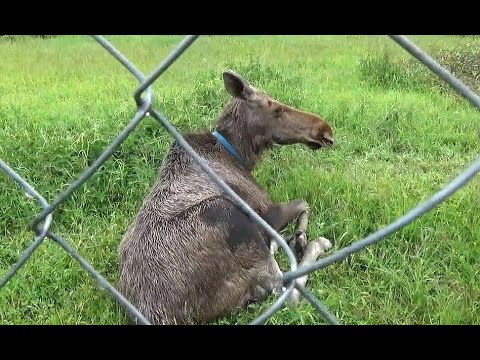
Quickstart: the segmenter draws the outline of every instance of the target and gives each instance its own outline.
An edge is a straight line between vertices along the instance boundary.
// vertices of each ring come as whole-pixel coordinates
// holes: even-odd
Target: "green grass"
[[[220,72],[229,67],[280,100],[323,116],[333,125],[338,146],[332,151],[312,152],[300,145],[282,148],[267,154],[254,174],[277,202],[302,197],[311,204],[310,239],[321,235],[336,240],[337,250],[386,225],[435,192],[472,161],[479,154],[480,116],[466,101],[445,90],[397,45],[385,37],[353,36],[258,36],[254,37],[202,37],[154,84],[155,104],[182,132],[208,126],[227,100]],[[132,95],[136,82],[119,63],[90,38],[68,36],[48,39],[0,40],[0,157],[35,187],[49,202],[91,164],[136,112]],[[340,262],[310,275],[308,288],[345,324],[480,324],[480,183],[477,177],[445,203],[387,239]],[[155,120],[146,118],[98,172],[55,211],[52,229],[64,238],[112,284],[117,277],[116,249],[127,225],[155,179],[157,170],[171,139]],[[11,281],[0,292],[0,324],[124,324],[128,321],[122,309],[57,245],[47,239]],[[0,174],[0,275],[14,263],[33,238],[26,224],[40,209],[9,178]],[[174,36],[114,36],[107,38],[147,75],[182,38]],[[470,37],[428,36],[411,38],[424,48],[436,54],[446,49],[471,49],[480,46],[480,39]],[[311,324],[324,323],[305,300],[297,310],[282,308],[267,324]],[[253,305],[247,310],[216,322],[224,324],[247,323],[273,302]]]

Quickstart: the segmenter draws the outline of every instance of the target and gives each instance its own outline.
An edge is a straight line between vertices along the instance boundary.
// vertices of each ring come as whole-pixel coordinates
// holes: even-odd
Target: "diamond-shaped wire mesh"
[[[438,205],[468,183],[480,170],[480,155],[472,164],[436,193],[387,226],[366,237],[307,266],[297,267],[297,262],[293,253],[282,236],[273,229],[214,172],[188,144],[177,130],[162,114],[152,107],[152,93],[151,86],[163,72],[167,70],[198,37],[198,34],[185,37],[147,78],[122,54],[102,36],[92,36],[99,44],[131,72],[140,83],[134,92],[134,99],[137,105],[137,112],[133,118],[110,145],[106,148],[93,164],[89,167],[64,191],[57,196],[50,205],[30,184],[0,159],[0,168],[25,191],[26,195],[36,199],[43,209],[32,221],[30,225],[36,236],[17,261],[0,280],[0,291],[24,264],[45,238],[51,239],[61,247],[81,265],[124,309],[135,323],[150,324],[146,318],[118,291],[64,240],[50,230],[54,210],[68,197],[94,174],[145,117],[150,115],[158,121],[177,142],[226,194],[230,196],[238,207],[252,220],[264,228],[268,235],[274,239],[286,253],[290,262],[290,271],[284,273],[283,277],[286,290],[266,311],[255,319],[251,324],[262,324],[272,315],[281,308],[291,295],[295,287],[330,324],[338,324],[338,321],[315,296],[304,287],[296,283],[296,279],[316,270],[326,267],[337,261],[342,261],[350,255],[369,245],[376,243],[412,222]],[[480,97],[407,38],[400,35],[389,35],[392,39],[480,110]]]

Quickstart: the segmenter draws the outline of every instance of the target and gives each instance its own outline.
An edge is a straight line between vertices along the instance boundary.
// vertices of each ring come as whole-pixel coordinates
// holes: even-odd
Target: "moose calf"
[[[281,271],[274,257],[277,246],[261,227],[252,222],[191,158],[175,141],[164,159],[159,172],[159,177],[129,227],[119,247],[119,275],[118,288],[131,303],[153,324],[199,324],[209,322],[226,315],[252,301],[260,301],[271,293],[280,293],[283,287]],[[299,199],[283,203],[274,203],[253,177],[251,173],[263,153],[275,144],[282,145],[301,143],[314,150],[330,147],[334,144],[331,126],[318,116],[292,108],[256,89],[234,72],[227,71],[223,73],[224,86],[233,98],[217,119],[215,132],[188,133],[183,137],[214,171],[255,211],[276,231],[281,231],[291,222],[298,220],[298,229],[290,244],[297,257],[303,255],[302,266],[312,262],[333,245],[327,239],[321,238],[307,244],[305,232],[307,227],[309,206],[304,200]],[[298,293],[294,293],[293,302],[298,302]],[[304,276],[299,282],[305,284],[308,277]]]

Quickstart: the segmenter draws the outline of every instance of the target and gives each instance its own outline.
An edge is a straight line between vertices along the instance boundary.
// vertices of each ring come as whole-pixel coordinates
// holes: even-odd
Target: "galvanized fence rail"
[[[167,57],[146,77],[122,54],[109,42],[101,36],[92,36],[99,44],[131,72],[139,83],[133,95],[138,111],[116,138],[86,170],[49,204],[30,184],[0,159],[0,168],[25,191],[26,195],[37,200],[43,210],[31,221],[30,226],[36,236],[17,261],[0,280],[0,291],[24,264],[45,238],[49,238],[61,247],[81,265],[124,309],[136,324],[150,324],[148,320],[74,249],[61,237],[50,230],[53,219],[53,212],[61,203],[93,175],[146,116],[153,116],[177,142],[226,194],[230,196],[238,207],[252,220],[264,228],[268,235],[274,238],[287,255],[290,262],[290,271],[284,273],[284,284],[286,289],[270,307],[249,324],[264,324],[266,320],[282,307],[291,295],[295,288],[306,298],[330,325],[340,323],[313,294],[304,287],[296,283],[296,279],[318,269],[326,267],[345,258],[369,245],[376,243],[417,219],[445,200],[469,182],[480,170],[480,156],[467,168],[436,193],[387,226],[350,245],[323,258],[308,266],[298,267],[296,259],[284,238],[272,228],[215,173],[190,146],[164,115],[152,107],[152,91],[151,86],[163,72],[167,70],[198,37],[198,34],[185,37]],[[423,51],[404,36],[390,35],[392,39],[480,110],[480,97]]]

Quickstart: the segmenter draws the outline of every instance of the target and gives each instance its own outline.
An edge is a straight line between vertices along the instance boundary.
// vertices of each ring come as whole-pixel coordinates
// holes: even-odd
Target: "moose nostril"
[[[332,146],[333,146],[334,142],[334,140],[328,137],[327,139],[327,137],[323,137],[323,139],[327,145]]]
[[[334,142],[334,140],[330,134],[326,133],[324,133],[322,137],[323,141],[324,139],[325,144],[329,146],[333,146]]]
[[[328,132],[324,132],[322,135],[322,139],[326,146],[333,146],[334,142],[332,135]]]

